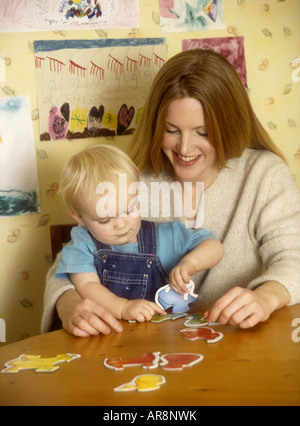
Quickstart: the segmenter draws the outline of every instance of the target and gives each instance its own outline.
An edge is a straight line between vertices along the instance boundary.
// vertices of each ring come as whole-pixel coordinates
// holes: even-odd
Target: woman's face
[[[184,98],[173,101],[170,105],[167,110],[165,122],[165,132],[162,144],[162,149],[172,165],[177,180],[181,182],[189,181],[190,182],[204,182],[204,187],[208,187],[214,180],[219,172],[215,149],[209,142],[203,108],[201,103],[197,100],[193,98]]]

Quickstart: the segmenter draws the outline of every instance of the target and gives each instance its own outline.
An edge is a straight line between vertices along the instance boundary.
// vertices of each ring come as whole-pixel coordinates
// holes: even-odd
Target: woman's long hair
[[[157,175],[164,171],[168,172],[172,177],[172,167],[161,148],[165,130],[165,118],[168,107],[174,100],[186,98],[195,98],[203,105],[209,141],[214,146],[219,166],[224,167],[227,160],[241,156],[245,148],[262,149],[271,151],[283,158],[281,153],[262,126],[255,114],[252,107],[246,90],[234,67],[221,55],[209,50],[196,49],[182,52],[169,59],[156,75],[148,96],[141,121],[133,136],[129,150],[129,155],[141,171],[151,171]]]

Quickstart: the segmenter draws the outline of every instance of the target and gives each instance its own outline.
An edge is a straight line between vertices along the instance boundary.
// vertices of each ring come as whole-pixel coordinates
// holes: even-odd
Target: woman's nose
[[[179,139],[177,148],[180,154],[185,155],[189,153],[190,139],[189,135],[185,133],[183,133],[180,135],[180,139]]]

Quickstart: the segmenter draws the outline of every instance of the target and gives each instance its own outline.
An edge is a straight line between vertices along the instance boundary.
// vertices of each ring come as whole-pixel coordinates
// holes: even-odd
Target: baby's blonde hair
[[[78,212],[80,208],[80,198],[84,195],[85,198],[95,194],[97,186],[103,182],[112,182],[118,189],[119,179],[119,175],[127,175],[127,179],[129,183],[139,181],[139,171],[131,159],[121,150],[113,146],[107,145],[93,145],[84,149],[67,160],[62,170],[59,192],[64,202],[69,208]]]

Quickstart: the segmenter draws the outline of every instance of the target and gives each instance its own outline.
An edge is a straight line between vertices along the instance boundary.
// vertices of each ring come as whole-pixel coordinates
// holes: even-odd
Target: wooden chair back
[[[50,228],[51,247],[52,251],[52,261],[54,262],[58,253],[62,250],[63,246],[71,240],[71,231],[74,226],[76,226],[76,224],[64,224],[62,225],[58,224],[56,225],[51,225]]]

